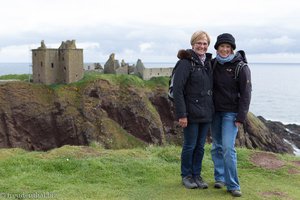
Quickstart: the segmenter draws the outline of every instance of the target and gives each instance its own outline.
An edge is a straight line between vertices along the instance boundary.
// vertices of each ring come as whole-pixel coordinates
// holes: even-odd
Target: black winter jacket
[[[203,66],[197,54],[192,50],[191,49],[184,51],[183,49],[182,52],[186,54],[184,59],[180,59],[177,64],[176,72],[174,78],[174,84],[173,88],[174,94],[174,99],[176,114],[177,119],[187,117],[189,122],[199,123],[200,122],[211,122],[214,111],[212,95],[213,84],[212,77],[213,79],[211,64],[211,59],[212,55],[207,53],[206,55],[206,59]],[[180,58],[180,50],[177,56]]]
[[[251,83],[251,73],[247,64],[240,70],[239,75],[237,80],[234,80],[235,69],[239,62],[242,61],[247,62],[244,51],[238,51],[232,61],[227,63],[221,64],[217,62],[213,72],[214,81],[214,85],[213,92],[215,110],[222,112],[234,112],[238,113],[236,121],[244,123],[249,108],[251,97],[252,86]],[[212,59],[212,66],[215,60],[216,59]]]

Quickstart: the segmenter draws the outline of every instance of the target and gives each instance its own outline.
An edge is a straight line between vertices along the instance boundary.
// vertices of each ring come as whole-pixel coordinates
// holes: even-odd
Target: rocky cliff
[[[34,84],[22,82],[14,82],[0,85],[0,148],[18,147],[30,150],[47,150],[65,145],[88,145],[93,142],[98,143],[106,148],[128,148],[150,144],[162,145],[167,144],[182,144],[182,131],[175,121],[174,116],[174,109],[172,103],[168,101],[166,93],[167,81],[158,78],[157,82],[143,81],[136,76],[124,75],[102,75],[75,84],[52,86],[52,87],[39,84]],[[293,149],[283,138],[294,141],[291,135],[286,132],[286,127],[282,124],[278,127],[272,128],[269,122],[250,113],[243,130],[238,131],[237,145],[252,148],[281,153],[292,153]],[[299,126],[288,125],[295,135],[299,135]],[[294,144],[299,148],[299,140]]]

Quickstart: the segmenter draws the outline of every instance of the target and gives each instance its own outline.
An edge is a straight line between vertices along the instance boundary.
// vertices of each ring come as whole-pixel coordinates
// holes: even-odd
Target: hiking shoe
[[[241,191],[239,190],[230,190],[227,192],[230,192],[233,197],[241,197],[242,195]]]
[[[214,188],[220,189],[225,186],[225,183],[220,181],[216,181],[214,185]]]
[[[187,177],[183,177],[182,180],[182,184],[188,189],[193,189],[198,187],[198,186],[194,180],[192,176],[185,176]]]
[[[198,177],[194,177],[194,180],[198,187],[198,188],[203,189],[207,189],[208,188],[208,184],[205,182],[203,180],[201,176],[196,176]]]

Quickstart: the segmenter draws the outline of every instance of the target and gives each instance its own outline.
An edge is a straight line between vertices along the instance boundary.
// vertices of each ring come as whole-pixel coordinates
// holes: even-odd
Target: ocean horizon
[[[279,121],[285,124],[296,124],[300,125],[300,106],[298,102],[300,102],[300,86],[298,77],[300,73],[300,63],[248,63],[251,71],[253,89],[252,94],[252,98],[250,107],[250,111],[257,116],[261,116],[268,120]],[[32,74],[31,63],[0,63],[0,75],[13,74]],[[144,66],[148,68],[171,67],[175,67],[175,62],[145,62]],[[92,61],[84,64],[94,63]],[[99,63],[103,66],[105,63]]]

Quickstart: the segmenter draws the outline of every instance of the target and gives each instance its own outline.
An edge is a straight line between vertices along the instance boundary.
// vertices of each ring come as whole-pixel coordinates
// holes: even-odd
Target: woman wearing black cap
[[[235,141],[239,127],[245,120],[249,107],[251,96],[251,74],[247,62],[244,51],[239,51],[234,54],[236,46],[234,37],[230,33],[225,33],[218,36],[214,47],[217,51],[216,58],[212,61],[214,68],[213,76],[214,80],[213,95],[215,109],[215,113],[212,124],[212,148],[211,152],[214,165],[215,188],[221,188],[226,185],[227,189],[234,197],[238,197],[242,195],[240,189],[237,171],[237,159],[235,147]],[[240,70],[236,71],[239,66]]]

